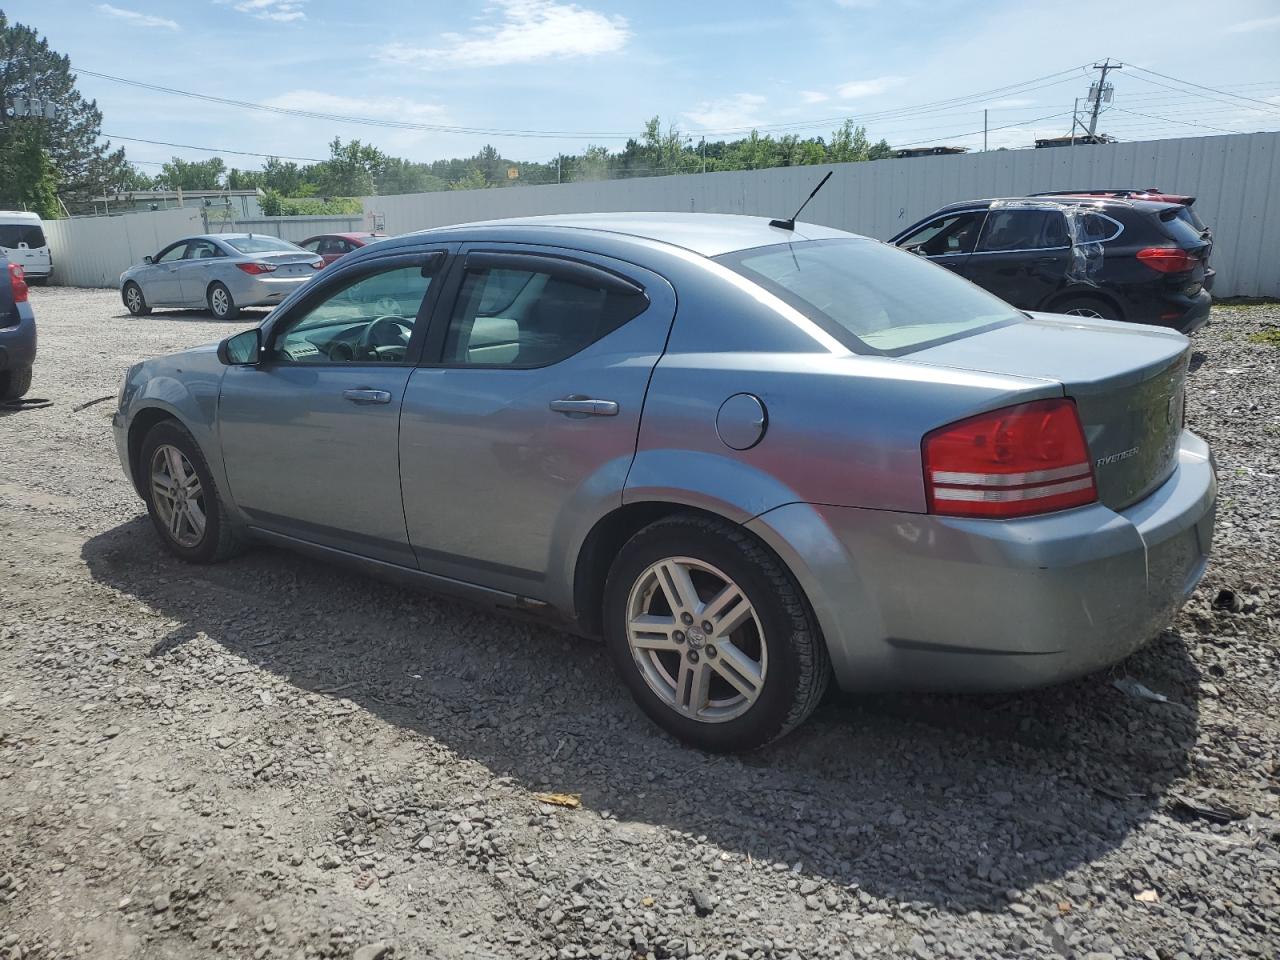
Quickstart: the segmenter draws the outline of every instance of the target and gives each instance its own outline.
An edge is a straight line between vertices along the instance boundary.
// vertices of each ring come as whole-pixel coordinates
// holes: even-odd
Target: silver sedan
[[[132,315],[147,315],[153,307],[207,308],[217,319],[234,319],[242,307],[278,304],[299,287],[310,281],[325,264],[317,255],[281,238],[257,234],[219,234],[192,237],[177,241],[124,272],[120,278],[122,300]]]
[[[1211,542],[1217,485],[1208,446],[1182,425],[1188,340],[1175,332],[1106,321],[1022,313],[946,270],[876,241],[812,225],[713,215],[607,214],[460,225],[382,241],[342,259],[262,324],[218,344],[145,362],[127,372],[113,426],[120,457],[168,550],[190,563],[226,560],[251,539],[275,543],[550,620],[606,641],[624,683],[644,711],[670,733],[709,750],[751,749],[802,723],[833,681],[845,690],[1011,690],[1055,682],[1117,662],[1161,631],[1202,576]]]

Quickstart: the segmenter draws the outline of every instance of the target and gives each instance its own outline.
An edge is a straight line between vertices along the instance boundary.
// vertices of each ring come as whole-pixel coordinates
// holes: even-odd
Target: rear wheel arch
[[[1106,308],[1113,314],[1116,319],[1125,320],[1125,314],[1118,301],[1108,293],[1095,288],[1077,288],[1068,290],[1054,296],[1044,309],[1048,312],[1064,312],[1064,308],[1070,309],[1074,304],[1093,302]]]

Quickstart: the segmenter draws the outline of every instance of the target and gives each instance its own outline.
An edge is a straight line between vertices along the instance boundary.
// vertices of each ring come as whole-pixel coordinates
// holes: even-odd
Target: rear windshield
[[[0,224],[0,246],[9,249],[15,249],[24,244],[32,248],[37,248],[46,246],[46,240],[40,224]]]
[[[1179,210],[1177,216],[1195,229],[1198,234],[1202,233],[1207,227],[1195,212],[1192,207],[1184,205]]]
[[[269,236],[259,236],[255,236],[225,239],[223,241],[236,250],[245,254],[251,254],[275,252],[286,252],[303,253],[307,252],[291,242]]]
[[[848,348],[857,352],[897,355],[1022,319],[1022,313],[948,270],[918,256],[872,240],[851,239],[799,242],[739,251],[716,259],[771,292],[815,321]]]
[[[1205,243],[1200,228],[1195,227],[1182,213],[1188,208],[1181,207],[1171,214],[1161,214],[1160,218],[1165,231],[1179,246],[1188,247],[1199,246]]]

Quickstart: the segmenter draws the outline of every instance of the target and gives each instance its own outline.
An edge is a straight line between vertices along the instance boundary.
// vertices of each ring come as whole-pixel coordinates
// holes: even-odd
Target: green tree
[[[156,178],[156,185],[171,190],[216,190],[223,188],[226,167],[224,162],[219,156],[200,161],[187,161],[175,156],[170,161],[163,164],[161,172]]]
[[[483,172],[478,168],[474,167],[470,167],[464,176],[455,181],[451,185],[451,189],[457,190],[484,189],[489,185]]]
[[[7,152],[10,141],[23,139],[25,129],[39,128],[40,144],[54,170],[58,193],[69,206],[91,208],[91,200],[117,179],[125,162],[124,151],[99,142],[102,117],[94,101],[86,101],[77,90],[69,59],[52,50],[34,29],[12,21],[0,10],[0,103],[23,97],[52,102],[57,110],[54,118],[11,118],[0,116],[0,155]],[[10,192],[32,189],[33,185],[20,186],[8,181],[0,185],[0,201],[11,203]],[[22,168],[31,172],[33,165]]]
[[[828,155],[831,162],[858,162],[870,159],[870,145],[864,126],[854,126],[852,120],[846,119],[839,129],[833,132],[831,142],[828,148]]]
[[[0,182],[3,186],[4,205],[37,213],[43,219],[55,219],[61,216],[57,193],[57,175],[49,154],[43,147],[35,131],[29,130],[0,141]]]
[[[882,139],[870,147],[868,158],[872,160],[886,159],[894,157],[894,151],[886,139]]]
[[[334,197],[352,197],[374,194],[376,180],[386,165],[389,158],[375,147],[353,140],[344,143],[336,136],[330,144],[330,159],[309,168],[310,178],[316,185],[319,195]]]

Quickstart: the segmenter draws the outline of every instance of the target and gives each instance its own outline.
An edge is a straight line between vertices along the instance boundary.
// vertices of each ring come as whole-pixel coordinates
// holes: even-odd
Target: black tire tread
[[[242,309],[236,302],[229,289],[220,281],[213,281],[206,290],[206,304],[211,314],[218,320],[230,321],[238,318]],[[218,316],[212,307],[212,293],[215,287],[222,287],[226,292],[230,306],[225,314]]]
[[[675,531],[726,541],[734,546],[747,561],[755,565],[768,581],[791,624],[790,646],[793,650],[799,667],[796,686],[790,706],[776,730],[766,735],[757,746],[763,746],[784,737],[805,722],[818,707],[826,693],[832,674],[829,653],[808,602],[794,577],[780,558],[754,535],[743,527],[722,519],[698,514],[682,513],[661,519],[643,528],[631,538],[631,543]]]
[[[135,281],[128,281],[121,289],[121,295],[127,309],[133,316],[144,316],[148,315],[152,312],[152,308],[147,303],[140,286]],[[136,287],[139,291],[139,295],[142,305],[140,309],[135,314],[129,307],[124,295],[130,286]]]
[[[0,372],[0,402],[8,402],[16,400],[24,396],[30,389],[33,377],[33,369],[29,367],[23,367]]]

